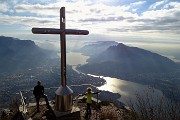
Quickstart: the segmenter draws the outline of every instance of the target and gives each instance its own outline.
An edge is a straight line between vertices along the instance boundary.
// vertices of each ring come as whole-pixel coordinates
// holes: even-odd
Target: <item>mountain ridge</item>
[[[27,69],[33,67],[40,66],[38,65],[43,65],[43,63],[47,62],[51,57],[55,55],[55,52],[53,51],[43,49],[38,46],[33,42],[35,41],[27,40],[21,40],[16,38],[10,37],[0,36],[0,67],[1,65],[0,71],[2,72],[6,72],[17,71],[23,69]]]
[[[91,42],[91,43],[84,46],[79,50],[81,52],[85,55],[91,56],[95,54],[98,54],[102,52],[108,48],[109,47],[113,45],[117,45],[118,43],[119,42],[111,41],[98,41],[94,42]]]
[[[109,68],[107,69],[113,68],[114,70],[118,70],[121,72],[145,72],[163,72],[170,71],[177,68],[177,64],[168,58],[153,52],[136,47],[130,47],[125,45],[121,43],[120,43],[117,45],[111,46],[103,52],[97,55],[92,56],[87,60],[88,62],[88,64],[81,67],[84,68],[88,66],[90,69],[90,65],[95,67],[95,69],[99,67],[96,66],[104,66],[103,69]],[[100,72],[100,67],[99,70]]]

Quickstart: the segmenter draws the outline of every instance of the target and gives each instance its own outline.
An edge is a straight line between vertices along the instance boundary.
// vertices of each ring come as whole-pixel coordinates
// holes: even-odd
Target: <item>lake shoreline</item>
[[[145,94],[143,92],[143,91],[147,91],[153,89],[153,92],[154,90],[156,94],[159,94],[159,96],[163,96],[162,92],[161,91],[151,87],[151,86],[146,85],[139,83],[128,80],[127,80],[116,78],[113,76],[105,76],[94,74],[84,72],[78,69],[78,67],[87,63],[86,61],[88,57],[86,56],[85,55],[86,59],[82,59],[85,61],[83,63],[73,64],[72,69],[78,73],[81,74],[83,74],[98,78],[102,78],[107,82],[102,85],[98,87],[98,89],[111,92],[116,94],[116,93],[120,95],[121,96],[117,99],[121,102],[126,104],[127,103],[127,99],[130,100],[130,99],[134,101],[135,101],[135,93]],[[81,53],[75,53],[76,55],[80,55],[79,59],[80,58],[82,58],[85,56]],[[70,53],[73,54],[73,52]]]

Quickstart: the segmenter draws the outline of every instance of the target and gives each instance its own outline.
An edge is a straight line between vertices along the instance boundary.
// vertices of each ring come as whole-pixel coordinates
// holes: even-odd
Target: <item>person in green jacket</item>
[[[92,92],[92,88],[90,87],[88,87],[87,89],[87,93],[86,91],[85,95],[87,99],[86,100],[87,105],[86,108],[86,113],[85,118],[88,118],[89,115],[91,115],[91,110],[92,98],[93,94],[97,94],[101,91],[99,91],[95,93]]]

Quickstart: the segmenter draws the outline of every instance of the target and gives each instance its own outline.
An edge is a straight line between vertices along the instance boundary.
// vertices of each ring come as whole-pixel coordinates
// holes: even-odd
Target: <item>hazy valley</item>
[[[114,77],[129,81],[146,85],[160,90],[164,93],[166,97],[170,98],[174,96],[171,96],[172,91],[175,93],[175,100],[179,101],[180,97],[179,91],[180,81],[180,70],[178,64],[169,59],[165,57],[149,51],[138,48],[133,47],[129,47],[121,43],[110,41],[105,42],[101,41],[94,44],[89,44],[83,47],[77,51],[89,56],[90,56],[87,64],[78,67],[83,73],[92,74],[99,76],[101,75],[105,76]],[[1,71],[0,77],[1,85],[1,99],[0,104],[5,103],[0,107],[7,106],[12,98],[16,98],[19,91],[25,89],[29,90],[33,88],[36,84],[36,80],[41,80],[45,87],[58,87],[60,84],[60,67],[59,65],[60,61],[57,55],[58,51],[52,51],[43,49],[39,47],[32,41],[28,40],[29,41],[20,40],[13,38],[5,37],[1,37],[0,41],[1,43],[1,57],[0,61],[1,65],[0,71]],[[103,78],[95,78],[95,77],[83,74],[80,74],[74,71],[71,66],[68,65],[67,75],[68,79],[68,85],[79,84],[92,84],[96,86],[100,86],[106,83]],[[120,95],[107,92],[102,94],[102,99],[107,99],[109,95],[113,95],[115,99],[119,99]],[[75,94],[81,93],[83,90],[75,88]],[[47,94],[52,98],[54,97],[54,91],[50,91],[52,92]]]

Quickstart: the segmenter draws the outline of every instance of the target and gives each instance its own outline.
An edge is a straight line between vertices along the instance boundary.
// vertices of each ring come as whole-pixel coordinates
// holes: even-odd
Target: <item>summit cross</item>
[[[61,53],[61,84],[63,87],[66,86],[66,35],[88,35],[89,33],[89,31],[85,30],[81,30],[69,29],[65,29],[65,7],[61,7],[60,12],[60,29],[50,28],[32,28],[32,33],[37,34],[60,34],[60,43],[61,49],[60,47]]]

